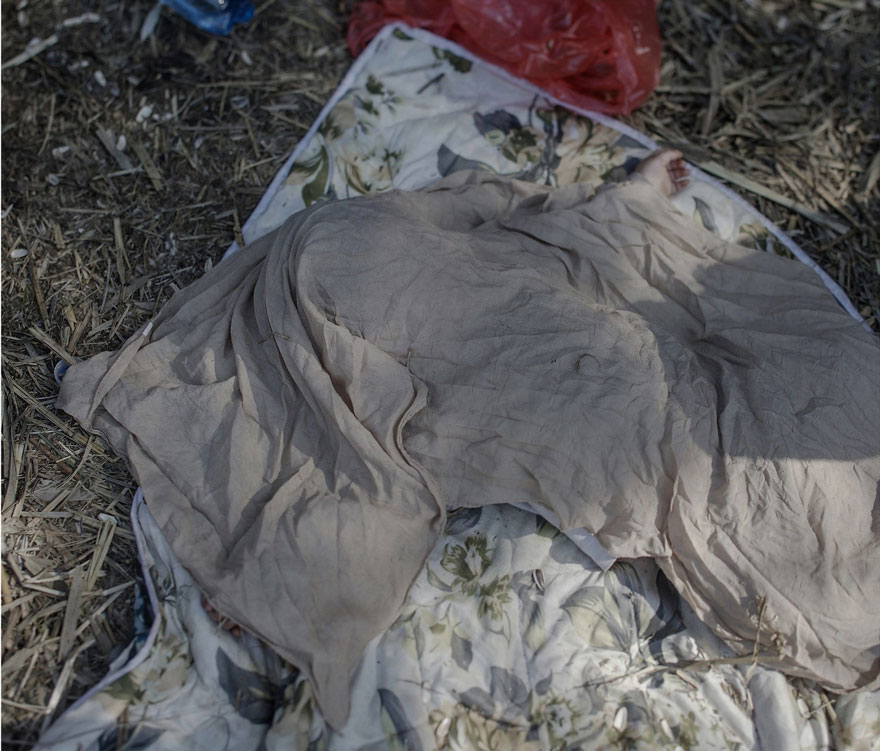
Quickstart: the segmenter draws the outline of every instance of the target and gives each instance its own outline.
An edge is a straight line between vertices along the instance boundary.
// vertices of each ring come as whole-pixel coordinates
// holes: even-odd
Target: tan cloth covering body
[[[443,525],[446,506],[526,502],[553,509],[565,529],[585,527],[617,557],[653,556],[705,623],[741,652],[753,650],[759,602],[766,602],[758,648],[763,655],[783,650],[782,668],[839,690],[878,683],[880,656],[880,345],[843,312],[812,271],[797,262],[728,244],[693,224],[645,182],[638,179],[592,196],[583,185],[556,190],[474,173],[458,173],[429,189],[315,205],[220,265],[172,299],[147,332],[133,336],[117,354],[106,353],[71,368],[63,383],[59,405],[126,455],[152,511],[174,549],[220,611],[267,640],[310,676],[327,719],[337,727],[347,715],[349,680],[367,641],[392,622]]]

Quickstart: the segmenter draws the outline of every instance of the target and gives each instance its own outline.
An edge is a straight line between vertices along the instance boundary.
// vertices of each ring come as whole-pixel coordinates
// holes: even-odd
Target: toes
[[[676,149],[664,148],[656,151],[640,163],[635,171],[640,173],[659,191],[666,196],[670,196],[682,190],[688,183],[689,168],[684,160],[682,152]]]
[[[203,608],[209,617],[221,628],[227,631],[236,637],[241,635],[242,631],[240,626],[223,615],[211,605],[203,593],[201,596],[201,603]]]
[[[652,159],[656,158],[659,163],[668,166],[678,161],[682,161],[683,153],[675,149],[660,149],[651,156]]]
[[[681,190],[689,184],[688,178],[690,170],[682,158],[679,157],[668,164],[667,168],[674,186],[674,191],[676,192]]]

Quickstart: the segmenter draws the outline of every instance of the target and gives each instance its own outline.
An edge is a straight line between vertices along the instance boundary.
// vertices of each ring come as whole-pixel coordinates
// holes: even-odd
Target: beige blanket
[[[267,640],[310,676],[328,721],[338,727],[348,712],[348,684],[366,642],[391,623],[442,527],[446,504],[532,503],[553,510],[565,528],[587,528],[617,557],[653,556],[704,621],[739,651],[767,654],[785,669],[837,690],[877,684],[880,654],[880,345],[840,309],[812,271],[796,262],[724,243],[680,214],[646,183],[638,180],[592,196],[582,185],[556,190],[474,174],[459,172],[428,190],[314,205],[176,295],[154,322],[121,349],[73,367],[64,379],[59,405],[123,452],[171,546],[221,611]]]

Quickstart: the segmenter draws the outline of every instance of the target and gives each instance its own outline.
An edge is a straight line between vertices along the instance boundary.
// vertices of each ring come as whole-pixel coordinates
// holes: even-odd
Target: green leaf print
[[[357,106],[362,109],[369,114],[376,116],[379,114],[372,101],[373,100],[365,99],[358,97],[356,99]]]
[[[540,149],[538,149],[538,138],[535,132],[528,129],[524,128],[512,132],[509,136],[504,146],[502,147],[501,152],[508,160],[516,162],[520,161],[520,155],[526,152],[526,159],[529,161],[534,161],[540,157]],[[530,148],[533,152],[527,152]]]
[[[562,533],[553,525],[540,516],[535,516],[536,526],[536,533],[551,540]]]
[[[434,47],[433,52],[436,59],[441,60],[446,60],[456,72],[462,73],[466,73],[470,71],[472,67],[472,62],[465,58],[456,55],[448,50],[444,50]]]
[[[384,93],[384,87],[382,83],[371,73],[366,84],[367,91],[371,94],[376,95],[380,95]]]
[[[509,590],[510,575],[505,575],[494,579],[487,585],[481,585],[479,588],[479,596],[480,600],[478,608],[478,615],[483,616],[488,615],[492,620],[496,620],[500,619],[503,613],[503,606],[511,601],[511,594]]]
[[[326,191],[329,173],[329,158],[325,147],[322,146],[318,157],[318,168],[314,178],[303,186],[302,191],[302,198],[306,208],[316,201],[324,195]]]
[[[117,700],[127,701],[131,703],[142,700],[143,692],[134,679],[134,671],[130,671],[112,683],[104,692],[110,697]]]
[[[471,582],[479,577],[491,563],[491,554],[486,537],[481,534],[474,534],[467,538],[464,545],[446,545],[441,560],[442,568],[456,576],[456,580]],[[477,589],[474,584],[467,593],[471,594]]]
[[[680,724],[676,729],[676,742],[686,751],[690,751],[695,748],[698,741],[698,727],[694,713],[691,711],[682,720]]]
[[[319,128],[318,132],[326,139],[334,140],[339,138],[343,133],[345,129],[337,123],[338,117],[335,110],[329,113],[324,121]],[[291,169],[291,173],[298,171],[298,165],[294,164]]]

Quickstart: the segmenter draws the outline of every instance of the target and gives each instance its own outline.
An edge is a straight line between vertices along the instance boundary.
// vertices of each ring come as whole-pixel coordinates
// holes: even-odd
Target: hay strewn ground
[[[2,502],[3,748],[29,747],[47,722],[104,674],[108,662],[130,639],[133,583],[138,573],[128,514],[134,487],[123,463],[51,406],[57,389],[51,371],[57,361],[114,348],[156,311],[173,292],[209,269],[236,236],[279,165],[316,116],[351,62],[343,42],[346,2],[295,0],[262,2],[254,19],[227,39],[209,37],[163,9],[156,31],[141,43],[139,33],[152,5],[146,2],[3,1],[2,151],[3,477]],[[715,164],[735,179],[748,178],[826,218],[825,225],[766,198],[740,191],[785,229],[843,286],[875,330],[880,330],[880,103],[879,0],[752,0],[748,2],[664,0],[659,9],[667,45],[660,90],[629,122],[660,140],[686,145],[692,159]],[[58,39],[27,61],[11,65],[34,36],[50,40]]]

